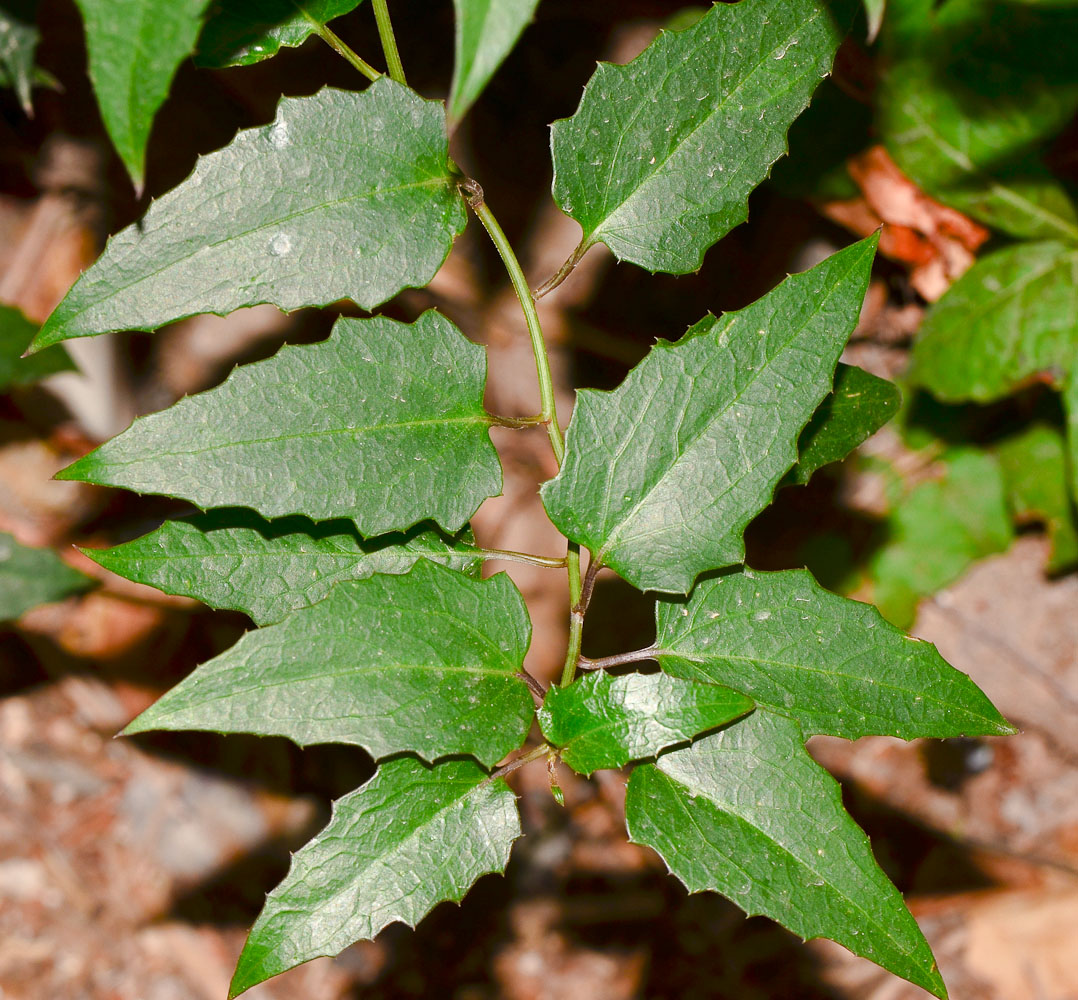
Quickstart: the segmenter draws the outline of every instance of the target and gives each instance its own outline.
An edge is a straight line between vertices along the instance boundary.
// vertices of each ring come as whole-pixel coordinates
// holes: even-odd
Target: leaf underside
[[[837,359],[856,323],[867,285],[877,240],[873,236],[836,254],[808,272],[791,276],[757,303],[719,318],[705,317],[674,345],[661,340],[613,392],[580,390],[568,432],[565,461],[559,476],[542,487],[543,502],[551,519],[564,535],[588,548],[598,560],[638,588],[685,594],[702,571],[743,561],[743,528],[770,500],[777,482],[796,460],[798,435],[830,388]]]
[[[94,584],[93,579],[66,565],[53,550],[45,548],[33,548],[21,545],[10,534],[0,533],[0,622],[12,620],[40,604],[57,601],[85,590]]]
[[[292,611],[321,601],[339,581],[364,579],[376,573],[402,574],[423,557],[478,578],[481,562],[469,530],[450,536],[423,524],[410,531],[364,539],[351,521],[341,519],[316,523],[300,516],[269,521],[244,508],[221,508],[184,520],[168,521],[152,533],[106,550],[82,550],[100,565],[124,577],[171,594],[192,597],[212,607],[246,612],[259,626],[280,621]]]
[[[35,350],[64,339],[121,330],[150,330],[198,313],[225,314],[242,307],[268,302],[286,310],[349,299],[369,310],[406,288],[428,284],[466,223],[465,209],[449,170],[444,106],[382,77],[360,94],[326,88],[311,97],[282,98],[273,124],[241,132],[226,148],[201,158],[191,178],[152,204],[144,219],[111,238],[102,257],[80,278],[47,321],[34,344]]]
[[[217,0],[199,38],[195,61],[196,65],[216,68],[221,67],[250,65],[276,55],[282,47],[297,47],[328,22],[349,12],[359,6],[362,0]]]
[[[539,0],[454,0],[455,18],[455,57],[453,79],[447,104],[450,123],[460,122],[516,43],[525,27],[532,19]]]
[[[76,0],[85,25],[90,77],[103,121],[115,148],[136,187],[141,188],[144,176],[146,149],[154,117],[168,94],[172,79],[180,64],[192,51],[202,23],[202,14],[208,0]]]
[[[339,319],[326,342],[285,348],[270,359],[236,369],[221,387],[182,400],[168,410],[136,420],[132,427],[65,469],[60,477],[185,498],[201,507],[248,506],[270,518],[302,513],[316,519],[350,517],[365,537],[404,530],[423,520],[434,520],[447,532],[459,531],[483,500],[501,492],[501,471],[482,401],[486,372],[485,352],[437,312],[428,311],[411,326],[380,316],[365,320]]]
[[[799,459],[786,478],[786,482],[805,485],[819,468],[843,459],[894,416],[898,411],[901,395],[895,384],[857,368],[840,363],[836,368],[833,390],[816,411],[802,432],[798,442]]]
[[[759,710],[723,730],[634,770],[627,789],[626,814],[631,841],[653,847],[690,892],[709,890],[722,893],[750,915],[770,916],[803,938],[827,937],[942,998],[947,994],[929,948],[898,892],[876,864],[867,838],[843,809],[838,783],[808,756],[796,722]]]
[[[825,4],[811,0],[744,0],[736,5],[717,4],[693,26],[679,32],[663,32],[642,54],[624,67],[601,62],[585,90],[576,114],[552,126],[553,194],[561,209],[582,225],[584,247],[602,241],[620,258],[657,272],[686,273],[698,269],[707,248],[747,218],[747,195],[766,178],[772,165],[786,150],[786,132],[830,69],[842,33]]]
[[[759,706],[794,719],[806,735],[824,733],[854,739],[873,733],[905,738],[1008,734],[1015,732],[968,677],[945,662],[932,644],[909,637],[883,620],[875,607],[834,595],[820,587],[807,571],[757,572],[746,569],[700,580],[687,600],[662,599],[656,606],[656,656],[664,671],[675,676],[729,686],[749,696]]]
[[[382,928],[398,920],[412,927],[441,900],[459,901],[481,875],[505,870],[512,842],[522,833],[514,796],[502,780],[483,785],[485,773],[471,761],[448,761],[429,768],[408,757],[384,763],[369,782],[336,802],[327,828],[293,856],[288,875],[270,895],[246,942],[230,987],[230,999],[267,979],[315,957],[335,955],[356,940],[373,939]]]
[[[135,719],[124,732],[192,729],[285,736],[301,746],[330,742],[360,745],[376,758],[408,750],[430,761],[451,754],[469,754],[490,766],[522,744],[534,712],[531,694],[518,676],[530,638],[530,622],[521,596],[504,573],[481,582],[421,559],[408,574],[339,583],[322,602],[292,613],[280,623],[246,633],[234,647],[206,663]]]
[[[599,670],[563,688],[551,686],[537,715],[544,737],[561,749],[560,758],[577,772],[587,775],[600,768],[619,768],[633,760],[652,757],[665,748],[686,741],[700,733],[715,728],[753,710],[752,700],[730,689],[713,684],[681,680],[667,675],[631,673],[617,678]]]

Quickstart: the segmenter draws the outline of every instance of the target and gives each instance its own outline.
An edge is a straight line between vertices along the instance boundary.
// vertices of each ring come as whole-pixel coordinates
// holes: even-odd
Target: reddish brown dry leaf
[[[911,284],[928,301],[936,301],[974,261],[975,251],[988,239],[989,231],[959,212],[930,198],[902,173],[883,146],[874,146],[848,161],[849,173],[862,192],[862,197],[850,200],[825,202],[820,207],[823,214],[861,236],[868,236],[882,225],[880,252],[891,259],[911,266]]]

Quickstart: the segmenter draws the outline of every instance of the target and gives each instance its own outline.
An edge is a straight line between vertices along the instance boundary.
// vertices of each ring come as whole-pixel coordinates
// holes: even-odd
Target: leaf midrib
[[[806,315],[803,322],[781,345],[744,386],[694,434],[674,460],[643,493],[640,498],[607,535],[606,541],[595,554],[596,561],[601,565],[614,546],[620,533],[646,503],[650,497],[681,462],[682,458],[739,402],[744,394],[757,383],[764,374],[769,372],[774,364],[805,331],[808,326],[839,291],[843,290],[843,282],[859,261],[852,262],[850,267],[830,285],[826,295],[818,301],[816,308]],[[728,486],[720,497],[726,494],[737,485],[751,472],[751,467]],[[713,337],[718,324],[702,336]],[[792,445],[796,454],[796,435]],[[709,507],[715,506],[713,500]],[[805,419],[811,418],[811,413]]]
[[[982,179],[994,194],[1035,218],[1039,218],[1063,234],[1071,243],[1078,242],[1078,227],[1043,208],[997,180],[978,166],[969,156],[954,146],[923,117],[915,103],[908,101],[902,107],[931,140],[945,157],[972,176]]]
[[[675,649],[658,649],[653,654],[660,663],[663,656],[669,656],[705,666],[710,662],[723,660],[766,667],[784,668],[793,672],[801,671],[810,674],[839,678],[880,689],[909,694],[922,690],[901,687],[886,680],[871,679],[834,670],[768,658],[729,653],[718,654],[707,657],[680,652]],[[989,722],[998,729],[994,721],[985,716],[974,713],[969,707],[953,703],[932,694],[931,700],[945,708]],[[799,721],[797,715],[791,714],[791,708],[780,705],[765,705],[767,709],[794,721]],[[805,707],[804,711],[811,711],[814,715],[829,714],[820,708]],[[753,693],[747,696],[761,704],[757,695]],[[863,653],[859,650],[854,656]],[[865,713],[870,716],[876,713]],[[854,658],[850,655],[846,660]]]
[[[853,907],[858,912],[862,913],[870,924],[880,929],[884,937],[891,942],[898,952],[911,960],[915,955],[893,936],[889,925],[880,923],[854,899],[841,889],[827,876],[818,871],[808,862],[799,857],[754,822],[711,798],[706,792],[700,792],[702,796],[720,813],[744,824],[755,831],[780,852],[794,861],[797,866],[808,871],[817,878],[823,879],[825,885]],[[667,780],[684,790],[684,794],[676,796],[675,799],[692,825],[698,832],[704,843],[711,843],[699,822],[689,809],[687,800],[692,796],[690,787],[657,767]],[[745,870],[741,869],[751,882],[755,882]]]
[[[164,457],[194,456],[230,450],[237,448],[295,440],[305,440],[340,435],[356,437],[379,432],[388,432],[433,426],[458,425],[466,426],[472,424],[489,427],[489,418],[485,415],[474,416],[422,419],[385,424],[375,424],[358,427],[332,428],[318,431],[306,431],[260,438],[248,438],[191,450],[156,451],[151,458],[141,457],[128,460],[110,459],[98,459],[102,464],[111,467],[123,467],[143,464],[148,461],[156,465]]]

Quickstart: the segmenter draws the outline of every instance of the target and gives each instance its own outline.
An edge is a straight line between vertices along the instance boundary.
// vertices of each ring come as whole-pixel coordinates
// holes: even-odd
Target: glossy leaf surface
[[[21,357],[36,333],[38,327],[15,308],[0,303],[0,392],[13,385],[29,383],[56,372],[70,370],[74,367],[66,353],[60,349],[26,358]]]
[[[887,619],[900,627],[909,627],[914,622],[918,601],[952,583],[976,560],[1008,548],[1014,536],[998,460],[993,456],[974,449],[955,449],[939,459],[944,471],[941,479],[921,483],[898,502],[888,517],[886,540],[872,555],[868,568],[873,600]]]
[[[797,484],[806,484],[816,470],[844,458],[897,413],[901,395],[896,385],[858,368],[840,363],[836,368],[833,390],[816,411],[801,434],[798,444],[799,461],[790,471],[787,481]]]
[[[0,532],[0,622],[14,619],[39,604],[57,601],[93,586],[93,580],[65,564],[52,549],[27,547],[17,542],[10,534]]]
[[[521,596],[504,573],[481,582],[423,560],[404,576],[383,575],[338,584],[322,602],[292,613],[280,623],[246,633],[234,647],[203,665],[135,719],[124,732],[195,729],[285,736],[301,746],[330,742],[360,745],[376,758],[404,751],[415,752],[429,761],[451,754],[469,754],[490,766],[522,744],[534,712],[531,695],[518,674],[530,639],[530,622]]]
[[[144,177],[146,149],[155,115],[167,96],[176,70],[192,51],[202,25],[202,15],[208,0],[76,0],[82,16],[86,34],[90,78],[105,127],[136,188],[141,189]]]
[[[687,273],[700,267],[705,250],[747,217],[747,195],[767,177],[770,167],[786,150],[786,132],[807,104],[816,86],[829,72],[841,34],[825,4],[816,0],[745,0],[735,5],[717,4],[690,29],[663,33],[638,57],[624,67],[601,62],[586,88],[577,113],[552,127],[553,193],[561,209],[582,225],[584,246],[604,242],[617,256],[653,271]]]
[[[221,387],[182,400],[168,410],[136,420],[132,427],[64,470],[60,477],[182,497],[202,507],[250,506],[269,518],[302,513],[315,519],[351,517],[365,537],[406,529],[429,518],[450,532],[460,530],[483,500],[500,492],[501,472],[482,401],[486,370],[485,353],[442,316],[430,310],[410,326],[384,317],[339,320],[326,342],[285,348],[270,359],[236,369]]]
[[[767,504],[780,477],[795,463],[798,435],[830,388],[837,359],[856,323],[870,273],[876,242],[874,237],[841,251],[808,272],[791,276],[769,294],[743,310],[701,320],[676,344],[660,341],[614,392],[580,390],[567,438],[566,458],[559,476],[542,488],[543,501],[552,520],[565,535],[590,549],[596,558],[638,588],[686,594],[699,572],[743,561],[743,528]]]
[[[454,0],[455,16],[455,58],[453,79],[448,104],[449,120],[457,123],[467,112],[516,43],[523,30],[532,19],[539,0]]]
[[[616,677],[598,670],[563,688],[551,686],[538,713],[540,728],[548,741],[561,749],[561,757],[573,770],[586,775],[599,768],[619,768],[633,760],[655,756],[660,750],[727,723],[752,710],[753,701],[727,687],[678,679],[667,675],[631,673]]]
[[[771,573],[742,570],[699,581],[688,600],[660,600],[657,605],[656,656],[665,672],[679,677],[727,685],[747,694],[758,705],[794,719],[807,735],[823,733],[854,739],[873,733],[908,738],[1013,733],[1012,729],[968,677],[947,664],[932,644],[914,639],[886,623],[875,607],[828,593],[804,570]]]
[[[947,994],[927,944],[898,892],[875,863],[868,839],[842,807],[839,784],[808,756],[796,723],[765,711],[757,711],[743,720],[686,748],[663,755],[656,764],[636,767],[629,782],[626,812],[631,841],[653,847],[690,892],[710,890],[722,893],[750,915],[770,916],[803,938],[828,937],[942,998]]]
[[[106,550],[84,550],[95,562],[120,575],[171,594],[193,597],[214,608],[244,611],[259,625],[278,622],[293,611],[321,601],[339,581],[364,579],[376,573],[403,574],[423,557],[477,577],[481,563],[467,530],[453,537],[423,525],[408,532],[363,539],[349,520],[314,523],[302,516],[268,521],[243,508],[224,508],[183,520],[167,521],[152,533]]]
[[[38,348],[65,339],[127,329],[150,330],[197,313],[225,314],[244,306],[269,302],[285,310],[349,299],[370,310],[406,287],[426,285],[436,273],[466,221],[464,205],[449,171],[444,107],[382,77],[360,94],[327,88],[310,97],[282,98],[273,124],[241,132],[225,149],[201,158],[191,178],[152,204],[144,219],[112,238],[101,258],[83,274],[46,323],[34,344]]]
[[[1023,380],[1042,371],[1058,381],[1074,366],[1078,342],[1078,248],[1053,241],[1017,244],[980,258],[927,313],[914,347],[911,377],[938,397],[950,401],[987,401],[1009,393]]]
[[[333,19],[348,13],[360,5],[363,0],[217,0],[211,10],[199,40],[195,61],[197,65],[212,67],[250,65],[276,55],[282,47],[297,47]]]
[[[333,956],[355,941],[374,938],[382,928],[398,920],[412,927],[441,900],[459,901],[480,876],[505,869],[512,843],[521,833],[515,798],[503,780],[482,784],[486,774],[471,761],[448,761],[429,768],[408,757],[383,763],[371,781],[335,802],[328,826],[293,857],[288,875],[269,897],[247,940],[228,994],[233,998],[258,983],[318,956]]]

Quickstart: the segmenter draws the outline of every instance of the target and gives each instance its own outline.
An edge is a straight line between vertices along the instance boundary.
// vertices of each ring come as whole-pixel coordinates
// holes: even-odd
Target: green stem
[[[581,607],[582,590],[579,546],[575,543],[569,543],[566,559],[569,579],[570,602],[571,608],[568,644],[560,682],[562,688],[573,681],[580,658],[585,607]]]
[[[501,778],[535,760],[547,757],[555,749],[546,743],[545,742],[499,767],[480,783],[480,786],[488,785],[497,779]]]
[[[334,32],[327,25],[315,23],[314,28],[318,35],[332,48],[336,51],[364,76],[373,81],[382,75],[365,61],[356,53]]]
[[[561,569],[566,567],[566,557],[546,557],[510,550],[480,547],[477,549],[485,560],[498,560],[507,561],[547,568]]]
[[[557,417],[552,374],[541,326],[529,285],[507,237],[485,202],[482,189],[475,180],[465,179],[460,185],[477,217],[492,240],[505,266],[523,311],[530,337],[537,371],[542,418],[547,424],[548,435],[556,460],[560,466],[564,456],[564,442]]]
[[[396,42],[388,8],[387,0],[373,0],[373,5],[378,31],[390,76],[395,81],[403,85],[407,85],[403,67]]]

